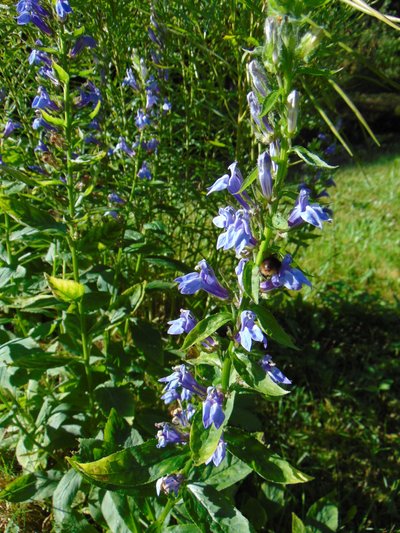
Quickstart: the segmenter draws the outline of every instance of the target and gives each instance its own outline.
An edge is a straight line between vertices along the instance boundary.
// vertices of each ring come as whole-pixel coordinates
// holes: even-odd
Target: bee
[[[260,266],[260,271],[263,276],[267,278],[269,278],[273,275],[277,274],[279,272],[281,265],[281,261],[275,256],[271,256],[265,259],[264,259]]]

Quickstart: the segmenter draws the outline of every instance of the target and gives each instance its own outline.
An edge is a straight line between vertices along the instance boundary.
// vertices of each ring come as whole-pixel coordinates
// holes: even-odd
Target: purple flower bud
[[[150,38],[155,44],[161,48],[163,47],[163,44],[159,37],[157,36],[152,28],[148,28],[148,34]]]
[[[217,430],[222,424],[225,419],[225,415],[222,408],[224,397],[223,393],[215,387],[207,387],[207,396],[203,404],[203,413],[202,418],[203,424],[206,429],[210,427],[213,423]]]
[[[154,94],[151,90],[146,90],[146,110],[148,110],[152,108],[158,101],[158,96]]]
[[[17,11],[21,14],[17,18],[17,24],[21,25],[25,25],[31,23],[35,24],[42,32],[51,35],[52,31],[49,27],[44,21],[42,17],[43,15],[38,14],[35,8],[39,7],[41,11],[42,9],[47,15],[47,11],[45,10],[37,3],[26,1],[28,2],[19,2],[17,6]],[[29,6],[27,10],[18,11],[18,6],[22,4],[34,6],[29,12]]]
[[[164,101],[162,108],[163,112],[166,113],[171,111],[172,107],[171,103],[169,102],[167,98],[165,98]]]
[[[268,152],[264,151],[258,158],[258,176],[263,196],[269,201],[272,196],[272,188],[273,188],[271,172],[271,159]]]
[[[167,476],[163,477],[157,480],[156,485],[156,490],[158,497],[162,491],[167,495],[174,493],[177,498],[180,486],[184,479],[184,476],[180,474],[174,474]]]
[[[250,260],[247,258],[242,258],[239,262],[235,269],[235,273],[236,273],[238,279],[238,283],[241,290],[242,291],[244,291],[243,280],[243,274],[246,263]]]
[[[260,118],[261,112],[262,111],[257,97],[254,92],[250,92],[247,96],[251,117],[262,133],[268,136],[272,135],[274,133],[272,128],[266,116]]]
[[[32,65],[32,64],[37,65],[43,63],[48,67],[50,68],[52,65],[52,61],[50,56],[45,52],[35,49],[33,49],[30,54],[28,60],[29,64]]]
[[[101,99],[102,99],[100,91],[92,82],[89,81],[79,90],[80,94],[80,98],[77,104],[77,108],[81,108],[89,104],[92,104],[93,110]]]
[[[224,459],[226,455],[226,444],[222,436],[221,437],[218,444],[216,449],[211,457],[205,461],[206,466],[207,465],[211,462],[215,465],[213,466],[218,467]]]
[[[21,125],[17,122],[11,121],[13,120],[8,120],[6,124],[4,129],[3,136],[4,139],[7,138],[12,135],[13,131],[19,128],[21,128]]]
[[[159,142],[157,139],[153,138],[148,141],[142,141],[141,145],[142,149],[150,154],[156,151],[159,144]]]
[[[71,50],[69,55],[72,58],[76,57],[78,54],[86,48],[90,48],[90,49],[94,48],[98,45],[97,44],[96,40],[92,37],[88,35],[79,36],[75,44]]]
[[[48,176],[49,174],[46,170],[41,167],[37,165],[31,165],[27,168],[33,172],[43,175]]]
[[[50,80],[55,86],[59,86],[59,82],[57,78],[53,69],[46,66],[43,66],[39,69],[38,74],[44,78]]]
[[[42,128],[46,129],[48,131],[57,131],[57,128],[48,123],[43,117],[39,117],[35,118],[32,124],[32,128],[35,130]]]
[[[293,382],[290,380],[278,369],[273,361],[271,356],[267,354],[259,362],[259,363],[263,369],[271,378],[275,383],[288,385]]]
[[[116,220],[120,219],[119,218],[119,215],[117,211],[113,210],[109,210],[104,213],[104,217],[110,217]]]
[[[255,313],[249,310],[241,312],[241,325],[240,330],[237,334],[235,338],[247,351],[251,352],[252,344],[253,340],[258,342],[262,342],[265,348],[267,345],[267,338],[261,329],[255,322],[257,317]]]
[[[186,444],[188,441],[189,433],[182,433],[175,428],[169,424],[164,422],[162,423],[156,424],[156,427],[162,428],[157,432],[156,438],[157,436],[158,442],[157,447],[162,448],[170,444]]]
[[[248,66],[249,73],[251,78],[251,82],[254,88],[261,96],[265,98],[268,92],[268,84],[267,79],[265,75],[265,72],[261,64],[256,60],[252,60]]]
[[[173,281],[179,283],[178,288],[182,294],[193,294],[202,289],[211,294],[221,299],[229,299],[229,291],[220,285],[213,270],[203,258],[198,264],[196,268],[200,271],[198,272],[194,272],[177,278]]]

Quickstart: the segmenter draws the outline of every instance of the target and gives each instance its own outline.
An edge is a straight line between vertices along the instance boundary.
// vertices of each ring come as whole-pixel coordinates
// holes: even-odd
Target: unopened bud
[[[272,196],[272,188],[271,163],[271,159],[268,152],[264,151],[258,158],[258,176],[263,196],[268,200],[270,200]]]
[[[299,103],[300,95],[297,90],[293,90],[288,96],[287,100],[288,108],[288,117],[287,121],[288,127],[288,132],[292,135],[295,131],[297,126],[297,122]]]
[[[249,63],[248,68],[251,79],[251,84],[252,82],[253,87],[262,97],[266,97],[268,92],[268,85],[264,70],[261,64],[258,61],[254,60]]]
[[[302,59],[307,61],[308,57],[317,47],[321,39],[322,31],[316,32],[307,32],[302,38],[299,45],[297,50],[298,54]]]

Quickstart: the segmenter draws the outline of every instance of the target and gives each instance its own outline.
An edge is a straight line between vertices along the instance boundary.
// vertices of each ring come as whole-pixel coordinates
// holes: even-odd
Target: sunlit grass
[[[342,281],[356,290],[380,293],[383,298],[393,301],[399,289],[400,266],[399,257],[400,237],[398,227],[400,208],[400,190],[398,184],[400,173],[400,153],[393,155],[380,157],[375,162],[362,165],[352,165],[339,170],[335,177],[337,186],[331,192],[334,215],[333,223],[325,226],[320,239],[315,240],[301,258],[301,264],[309,272],[315,275],[313,281],[316,289],[320,289],[331,281]]]

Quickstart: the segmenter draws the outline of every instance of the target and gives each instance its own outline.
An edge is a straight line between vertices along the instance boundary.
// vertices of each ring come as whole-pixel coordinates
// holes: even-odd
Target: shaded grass
[[[378,292],[383,298],[393,301],[399,289],[400,269],[399,252],[400,238],[398,230],[400,207],[400,190],[398,186],[400,171],[400,153],[383,156],[365,166],[348,166],[338,171],[335,177],[337,188],[332,190],[332,201],[334,212],[334,222],[330,225],[326,224],[320,239],[315,239],[299,260],[307,272],[317,273],[313,281],[316,291],[323,289],[326,284],[333,281],[344,281],[356,290]]]

